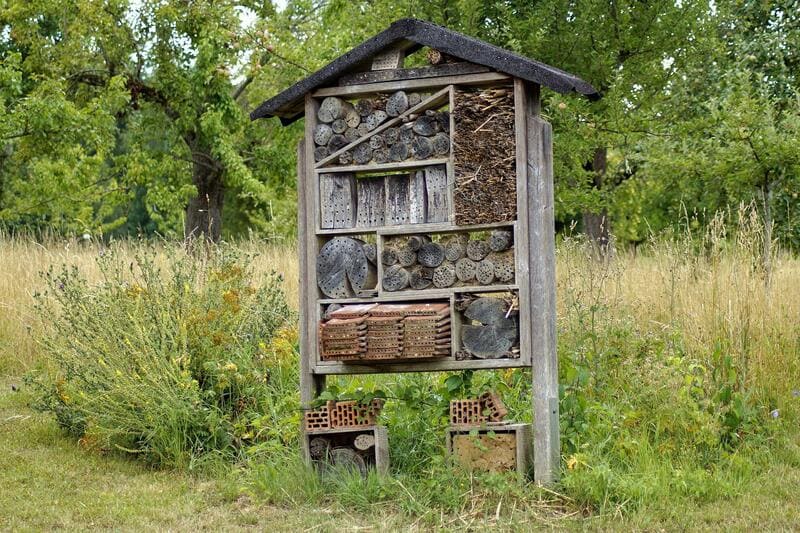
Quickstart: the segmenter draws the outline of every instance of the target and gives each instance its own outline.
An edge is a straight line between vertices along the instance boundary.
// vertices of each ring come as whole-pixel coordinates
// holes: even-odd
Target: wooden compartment
[[[386,427],[375,425],[354,429],[350,428],[304,431],[302,442],[303,453],[307,461],[323,473],[333,467],[353,469],[365,477],[369,469],[374,469],[381,474],[388,474],[389,468],[389,457],[388,434]]]
[[[377,295],[377,246],[375,234],[362,234],[360,235],[343,235],[322,239],[316,258],[316,279],[319,296],[338,299],[367,297]]]
[[[516,471],[521,477],[531,474],[533,462],[532,429],[531,424],[499,424],[497,425],[471,426],[451,426],[447,431],[446,448],[449,455],[457,462],[468,469],[497,472],[506,471]]]
[[[514,224],[463,231],[451,229],[440,232],[414,232],[410,230],[404,233],[378,232],[378,290],[381,295],[402,294],[407,292],[437,290],[448,291],[454,288],[478,287],[485,290],[493,286],[509,287],[515,284],[517,261],[514,243]]]
[[[454,298],[454,351],[456,359],[461,360],[481,359],[485,360],[508,359],[520,359],[520,326],[517,290],[492,293],[461,293]]]

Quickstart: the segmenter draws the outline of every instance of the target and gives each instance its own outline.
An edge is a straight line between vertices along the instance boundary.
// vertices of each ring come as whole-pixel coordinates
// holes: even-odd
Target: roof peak
[[[574,75],[554,67],[480,40],[429,22],[412,18],[404,18],[395,21],[386,29],[340,56],[322,68],[262,104],[251,113],[251,119],[279,116],[285,124],[292,122],[303,114],[296,109],[304,95],[324,85],[333,83],[344,74],[376,55],[402,41],[409,41],[417,47],[428,46],[448,55],[544,86],[561,93],[577,92],[592,99],[599,98],[599,93],[588,83]]]

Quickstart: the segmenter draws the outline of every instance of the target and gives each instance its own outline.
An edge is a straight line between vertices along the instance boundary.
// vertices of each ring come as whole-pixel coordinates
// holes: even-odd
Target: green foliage
[[[140,455],[156,464],[192,468],[210,455],[230,458],[250,447],[273,449],[294,443],[294,423],[299,421],[296,387],[296,331],[277,275],[270,275],[260,287],[254,287],[243,259],[225,249],[212,250],[209,258],[200,262],[176,253],[161,264],[145,249],[130,266],[122,263],[109,250],[98,259],[104,282],[94,287],[76,270],[49,271],[45,277],[49,289],[40,295],[38,309],[47,328],[41,340],[47,367],[30,379],[39,392],[38,408],[55,414],[61,426],[99,449],[116,449]]]

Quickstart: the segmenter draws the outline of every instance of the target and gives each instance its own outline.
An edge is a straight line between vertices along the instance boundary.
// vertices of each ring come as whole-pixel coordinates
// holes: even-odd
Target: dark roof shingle
[[[449,55],[542,85],[560,93],[576,92],[592,99],[599,98],[599,93],[588,83],[576,76],[554,67],[431,23],[414,19],[402,19],[395,22],[387,29],[352,49],[322,68],[262,104],[250,114],[251,120],[278,115],[284,124],[291,123],[302,115],[296,112],[296,106],[305,94],[322,86],[330,84],[355,67],[368,61],[375,55],[401,41],[408,41],[418,46],[428,46]]]

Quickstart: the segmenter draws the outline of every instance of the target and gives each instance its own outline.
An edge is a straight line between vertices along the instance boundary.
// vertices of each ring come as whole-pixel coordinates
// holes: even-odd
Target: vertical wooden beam
[[[298,227],[300,314],[300,388],[301,404],[303,408],[308,408],[325,385],[325,376],[313,374],[317,355],[317,328],[320,312],[317,302],[316,261],[319,245],[316,229],[319,225],[319,188],[314,171],[313,148],[313,130],[315,125],[318,103],[307,94],[305,106],[305,137],[298,146]]]
[[[540,117],[539,86],[525,83],[524,88],[527,96],[525,117],[527,161],[526,165],[527,191],[528,245],[530,264],[530,290],[531,343],[533,379],[534,437],[534,477],[537,482],[545,484],[557,480],[560,472],[560,449],[558,387],[558,365],[556,340],[554,204],[552,153],[552,126]]]

